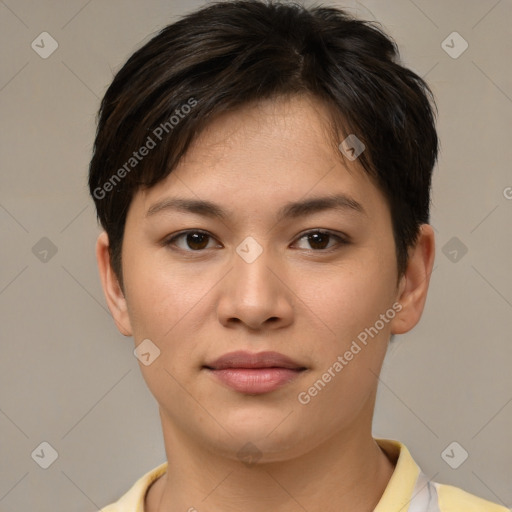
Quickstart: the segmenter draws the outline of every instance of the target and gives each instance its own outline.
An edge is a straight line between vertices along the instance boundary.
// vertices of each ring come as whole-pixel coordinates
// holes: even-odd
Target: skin
[[[383,452],[372,437],[371,426],[379,374],[390,335],[408,332],[418,323],[424,307],[434,256],[434,237],[432,227],[422,224],[417,244],[411,248],[407,271],[398,279],[390,212],[385,198],[356,161],[346,161],[334,150],[327,133],[328,108],[309,96],[267,101],[218,116],[199,136],[177,168],[165,180],[148,190],[138,190],[128,212],[122,251],[124,285],[122,290],[109,262],[107,234],[100,234],[97,244],[97,259],[107,302],[118,329],[138,343],[149,338],[162,352],[148,367],[139,362],[144,379],[158,403],[169,470],[152,485],[144,500],[146,512],[201,510],[264,512],[374,510],[394,470],[394,460]],[[227,388],[202,368],[205,363],[233,350],[278,351],[308,368],[284,387],[262,395],[249,395]],[[361,331],[372,325],[397,302],[402,308],[306,406],[298,402],[297,394],[308,389],[346,351]],[[362,212],[349,208],[323,210],[277,222],[277,212],[285,203],[341,193],[360,203]],[[209,200],[231,213],[224,220],[165,208],[147,216],[150,207],[169,197]],[[240,257],[235,249],[249,235],[261,246],[263,253],[251,264]],[[236,454],[249,441],[262,453],[259,462],[246,466]],[[174,234],[187,229],[206,231],[212,236],[199,242],[182,237],[169,246],[164,243]],[[345,237],[347,244],[331,236],[311,244],[303,233],[322,229]]]

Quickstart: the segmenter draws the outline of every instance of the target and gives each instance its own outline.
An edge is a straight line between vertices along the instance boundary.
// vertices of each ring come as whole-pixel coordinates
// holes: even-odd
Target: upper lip
[[[270,351],[255,353],[244,351],[236,351],[225,354],[213,361],[204,365],[207,369],[219,370],[231,368],[245,368],[249,369],[256,368],[284,368],[298,370],[306,369],[305,367],[286,356],[277,352]]]

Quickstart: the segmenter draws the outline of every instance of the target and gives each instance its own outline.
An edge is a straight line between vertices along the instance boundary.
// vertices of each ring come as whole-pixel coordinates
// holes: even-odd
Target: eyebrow
[[[350,197],[344,194],[337,194],[328,196],[316,197],[295,202],[290,202],[284,205],[277,213],[277,222],[287,218],[295,218],[327,210],[352,211],[363,214],[366,214],[362,204]],[[213,202],[202,200],[178,198],[166,198],[152,205],[146,213],[146,218],[163,211],[171,210],[197,214],[213,218],[226,219],[232,214]]]

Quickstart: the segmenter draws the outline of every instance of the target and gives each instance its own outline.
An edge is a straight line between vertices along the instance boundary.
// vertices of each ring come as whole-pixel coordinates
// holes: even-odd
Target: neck
[[[218,455],[200,447],[185,435],[174,430],[162,414],[164,437],[169,464],[167,472],[151,487],[146,497],[145,512],[173,512],[214,510],[256,512],[293,512],[297,511],[320,512],[347,510],[354,512],[368,512],[374,510],[392,475],[394,466],[371,436],[371,429],[354,428],[343,432],[303,455],[283,461],[247,465],[235,459]]]

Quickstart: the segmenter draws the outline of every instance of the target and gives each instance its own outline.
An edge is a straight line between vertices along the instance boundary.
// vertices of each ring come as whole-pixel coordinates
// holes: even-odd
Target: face
[[[250,441],[270,460],[283,460],[311,450],[329,438],[370,428],[377,380],[390,334],[418,321],[408,310],[406,295],[412,286],[405,276],[399,283],[389,207],[382,194],[355,162],[345,161],[334,151],[326,127],[329,113],[323,104],[306,96],[286,100],[270,101],[220,116],[198,138],[178,167],[159,185],[136,194],[128,212],[122,251],[124,292],[108,302],[121,332],[134,336],[135,346],[149,339],[161,352],[149,365],[139,364],[145,380],[159,405],[163,422],[170,428],[212,451],[234,458],[241,447]]]

